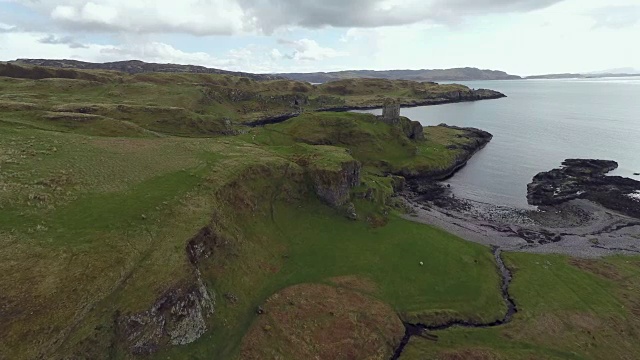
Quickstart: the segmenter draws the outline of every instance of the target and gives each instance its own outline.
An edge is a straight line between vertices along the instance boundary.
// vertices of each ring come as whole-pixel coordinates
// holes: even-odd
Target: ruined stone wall
[[[382,117],[381,120],[390,125],[398,125],[400,122],[400,103],[395,100],[388,99],[385,103],[383,109]]]

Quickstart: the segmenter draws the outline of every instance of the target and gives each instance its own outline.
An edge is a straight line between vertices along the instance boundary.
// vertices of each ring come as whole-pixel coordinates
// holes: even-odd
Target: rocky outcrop
[[[330,169],[311,169],[310,173],[315,191],[319,198],[331,206],[336,207],[340,207],[348,203],[350,199],[350,192],[352,188],[360,184],[360,180],[361,164],[354,160],[341,163],[340,168],[336,170]]]
[[[187,244],[186,251],[188,258],[194,269],[194,277],[191,285],[176,286],[165,291],[147,311],[131,314],[118,314],[116,320],[119,335],[127,351],[134,355],[149,355],[169,346],[185,345],[193,342],[202,336],[207,330],[207,319],[213,315],[215,302],[213,296],[209,291],[203,281],[198,266],[202,261],[214,255],[217,248],[223,245],[227,242],[208,225],[199,231]]]
[[[605,175],[619,166],[615,161],[586,159],[569,159],[561,163],[564,167],[537,174],[528,186],[527,200],[531,205],[557,205],[575,199],[587,199],[595,202],[607,208],[629,216],[640,218],[640,181],[618,176]]]
[[[198,277],[198,284],[187,287],[179,287],[169,290],[159,297],[150,309],[139,313],[118,316],[117,320],[118,332],[122,337],[129,352],[134,355],[147,355],[155,353],[160,349],[172,345],[184,345],[194,342],[207,331],[207,324],[206,319],[214,313],[214,302],[206,287]]]
[[[425,138],[424,129],[422,125],[419,121],[412,121],[405,117],[400,118],[400,127],[405,135],[412,140],[424,140]]]

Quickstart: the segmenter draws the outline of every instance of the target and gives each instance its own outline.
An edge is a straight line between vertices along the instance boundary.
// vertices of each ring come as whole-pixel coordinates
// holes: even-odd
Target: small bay
[[[494,134],[493,142],[473,157],[466,167],[449,180],[455,194],[468,199],[499,205],[527,207],[526,186],[536,174],[559,166],[565,158],[593,158],[615,160],[621,165],[613,174],[640,180],[640,176],[632,175],[640,171],[640,77],[634,78],[543,80],[477,81],[461,83],[472,88],[487,88],[502,92],[509,97],[503,99],[410,108],[402,108],[402,115],[421,122],[425,126],[443,123],[459,126],[480,128]],[[380,110],[369,111],[379,114]]]

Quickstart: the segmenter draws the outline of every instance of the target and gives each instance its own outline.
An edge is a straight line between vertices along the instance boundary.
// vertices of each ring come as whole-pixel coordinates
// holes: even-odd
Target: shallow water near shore
[[[401,109],[402,115],[421,122],[424,126],[445,123],[452,125],[478,128],[491,132],[494,136],[492,142],[469,161],[468,165],[448,181],[457,196],[486,203],[524,208],[529,207],[526,198],[527,185],[537,173],[557,167],[567,158],[592,158],[616,160],[621,166],[611,174],[640,179],[632,174],[640,172],[640,78],[617,78],[613,79],[485,81],[462,82],[472,88],[488,88],[502,92],[509,97],[503,99]],[[381,110],[372,110],[374,114]]]

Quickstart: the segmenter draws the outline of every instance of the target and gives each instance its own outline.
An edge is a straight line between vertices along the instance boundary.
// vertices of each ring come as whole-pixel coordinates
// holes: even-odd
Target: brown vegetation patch
[[[585,331],[589,332],[593,332],[598,330],[601,326],[602,320],[598,318],[591,314],[583,313],[575,313],[568,315],[568,321],[573,325]]]
[[[610,280],[614,280],[618,281],[623,279],[623,277],[614,266],[601,260],[581,259],[572,259],[568,262],[572,265],[584,271],[590,272]]]
[[[343,276],[331,278],[330,282],[340,287],[355,290],[369,294],[373,294],[377,293],[378,289],[378,285],[373,281],[365,277],[353,275],[346,275],[348,276]]]
[[[138,151],[152,152],[160,150],[166,143],[162,141],[145,139],[127,138],[107,138],[101,137],[97,138],[91,139],[91,144],[99,148],[112,151],[118,153],[128,153]]]
[[[477,348],[478,349],[467,349],[455,351],[447,351],[442,353],[437,356],[437,359],[442,360],[491,360],[500,359],[500,357],[490,350]]]
[[[387,359],[393,354],[394,348],[400,341],[404,332],[403,324],[390,306],[363,294],[346,289],[318,284],[303,284],[287,288],[269,298],[264,306],[264,314],[259,316],[243,339],[240,359],[266,359],[279,358],[312,359]]]

